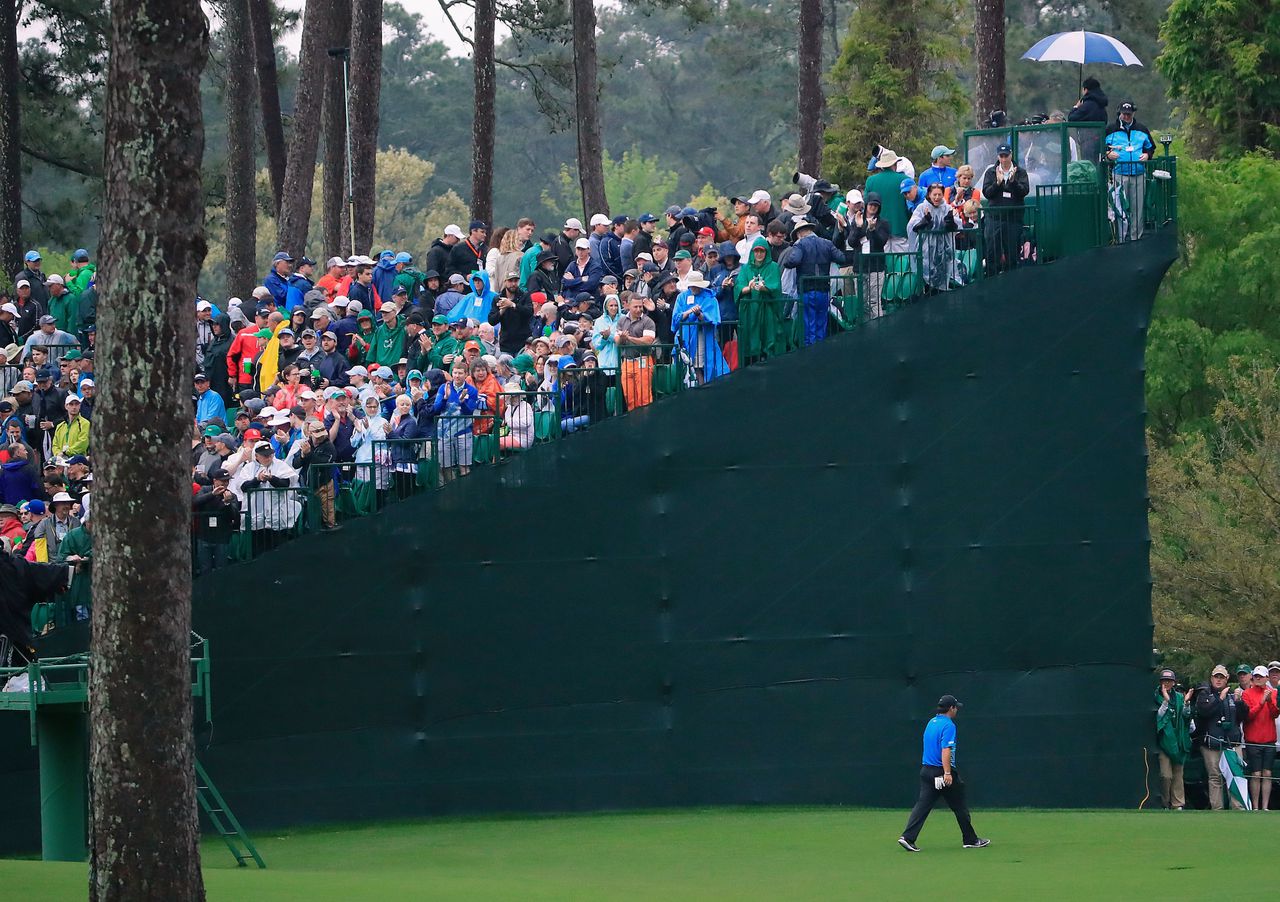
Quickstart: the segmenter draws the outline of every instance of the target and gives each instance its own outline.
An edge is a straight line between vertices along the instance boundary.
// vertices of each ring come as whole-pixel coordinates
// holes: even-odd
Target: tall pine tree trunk
[[[355,253],[350,241],[350,218],[347,198],[345,96],[343,62],[342,58],[329,58],[326,71],[322,129],[324,136],[324,149],[322,187],[322,229],[325,255],[349,256]],[[346,32],[351,22],[351,0],[334,0],[334,17],[333,43],[338,44],[347,40]]]
[[[260,104],[262,115],[264,144],[266,152],[273,199],[273,211],[277,217],[280,211],[287,160],[287,155],[279,93],[279,86],[272,24],[274,18],[270,0],[248,0]]]
[[[798,130],[799,134],[798,167],[800,171],[817,176],[821,171],[824,136],[825,97],[822,86],[822,45],[824,18],[820,0],[800,0],[800,15],[798,41]]]
[[[228,269],[228,286],[232,295],[247,298],[258,283],[257,264],[255,259],[256,245],[255,136],[254,99],[256,88],[247,0],[225,0],[224,38],[225,56],[224,104],[227,122],[226,191],[225,206],[225,239]]]
[[[473,166],[471,208],[471,218],[483,221],[492,229],[494,139],[496,123],[495,100],[496,85],[495,52],[496,0],[475,0],[475,20],[473,50],[474,113],[473,122]]]
[[[975,0],[975,54],[976,72],[974,96],[974,123],[983,126],[992,110],[1006,110],[1005,27],[1005,0]]]
[[[98,355],[102,373],[94,436],[97,477],[93,509],[95,556],[90,688],[91,851],[89,897],[96,902],[142,899],[203,900],[194,778],[190,662],[191,593],[189,440],[194,311],[190,296],[205,256],[201,162],[204,142],[200,82],[208,51],[208,28],[199,0],[112,0],[111,51],[105,102],[105,184]]]
[[[18,48],[17,43],[17,0],[0,0],[0,284],[6,283],[11,276],[20,269],[21,241],[21,176]]]
[[[368,252],[372,243],[375,217],[376,157],[378,140],[382,47],[382,0],[353,0],[351,63],[351,144],[353,176],[355,185],[353,236],[358,253]]]
[[[596,17],[592,0],[571,0],[575,88],[575,112],[577,119],[578,168],[585,216],[600,213],[608,214],[609,210],[605,189],[603,169],[603,148],[599,110]]]
[[[300,257],[305,253],[310,219],[326,73],[329,62],[327,54],[334,32],[333,0],[307,0],[300,49],[295,109],[288,147],[288,156],[280,214],[277,224],[277,247]]]

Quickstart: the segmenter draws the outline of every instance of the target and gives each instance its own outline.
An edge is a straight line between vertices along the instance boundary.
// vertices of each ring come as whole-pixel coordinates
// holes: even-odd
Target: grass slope
[[[311,830],[258,837],[269,870],[238,869],[219,840],[203,846],[208,897],[213,902],[438,899],[698,899],[944,899],[957,900],[1202,899],[1216,897],[1243,875],[1272,873],[1280,818],[1258,813],[1066,811],[976,811],[975,826],[994,843],[984,850],[963,850],[951,813],[944,807],[934,811],[919,840],[924,854],[908,854],[895,845],[907,812],[828,809],[735,809],[496,820],[448,820]],[[6,898],[31,902],[58,902],[86,898],[84,865],[0,860],[0,882]],[[1230,840],[1241,835],[1239,820],[1249,822],[1248,843]],[[1203,854],[1228,842],[1229,855]]]

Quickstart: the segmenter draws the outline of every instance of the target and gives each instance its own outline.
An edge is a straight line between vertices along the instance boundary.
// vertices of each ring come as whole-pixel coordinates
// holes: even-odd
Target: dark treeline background
[[[628,213],[626,179],[671,187],[666,202],[721,196],[762,187],[779,188],[795,163],[799,114],[796,101],[798,1],[717,0],[703,7],[624,4],[598,10],[602,126],[611,186],[611,206]],[[106,18],[102,5],[88,0],[62,0],[57,5],[25,4],[25,24],[45,39],[29,39],[20,47],[23,165],[23,235],[25,246],[95,249],[100,221],[102,108]],[[576,148],[572,109],[572,63],[569,46],[527,38],[499,42],[498,59],[536,64],[537,81],[526,72],[498,66],[494,201],[497,224],[531,213],[542,223],[576,209]],[[448,43],[429,34],[420,18],[391,1],[384,6],[385,29],[379,146],[406,150],[436,167],[422,191],[423,202],[451,191],[467,203],[471,182],[472,72],[469,47],[454,36]],[[1006,3],[1008,106],[1012,118],[1071,106],[1076,94],[1077,69],[1066,63],[1034,63],[1017,58],[1037,39],[1052,32],[1082,27],[1117,34],[1144,60],[1145,68],[1092,67],[1113,99],[1133,98],[1153,129],[1169,124],[1168,87],[1154,65],[1164,0],[1091,0],[1085,3],[1010,0]],[[211,208],[222,203],[227,132],[220,91],[226,70],[220,20],[214,16],[212,57],[204,78],[205,182]],[[298,27],[298,13],[276,11],[277,59],[286,125],[294,107],[297,61],[283,49],[285,32]],[[823,71],[835,62],[854,3],[837,0],[825,4]],[[956,4],[956,21],[921,23],[971,53],[968,4]],[[935,139],[950,142],[972,121],[957,119],[954,130]],[[965,91],[972,82],[972,67],[957,72]],[[259,168],[267,164],[259,142]],[[333,250],[315,247],[313,257]]]

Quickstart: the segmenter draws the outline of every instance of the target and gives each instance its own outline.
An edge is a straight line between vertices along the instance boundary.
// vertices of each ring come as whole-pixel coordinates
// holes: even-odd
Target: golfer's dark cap
[[[938,701],[937,707],[940,712],[945,712],[953,708],[960,708],[964,706],[955,696],[948,694],[942,696]]]

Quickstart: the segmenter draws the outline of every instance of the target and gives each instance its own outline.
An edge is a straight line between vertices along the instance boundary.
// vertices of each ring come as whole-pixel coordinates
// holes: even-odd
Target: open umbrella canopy
[[[1038,61],[1064,61],[1075,62],[1082,65],[1086,63],[1103,63],[1121,66],[1143,66],[1142,62],[1124,43],[1108,35],[1081,30],[1059,33],[1043,38],[1023,54],[1022,58]]]

